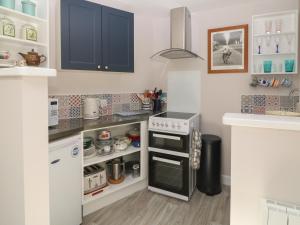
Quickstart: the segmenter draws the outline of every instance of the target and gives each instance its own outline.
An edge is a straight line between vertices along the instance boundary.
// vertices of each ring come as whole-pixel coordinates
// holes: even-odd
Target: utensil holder
[[[153,112],[157,112],[161,111],[161,100],[159,99],[154,99],[153,102]]]

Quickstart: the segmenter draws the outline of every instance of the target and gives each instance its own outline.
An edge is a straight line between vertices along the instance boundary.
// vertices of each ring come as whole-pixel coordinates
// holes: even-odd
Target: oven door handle
[[[162,162],[174,165],[176,165],[180,166],[182,163],[181,161],[177,161],[163,158],[153,156],[152,158],[155,162],[156,161]]]
[[[153,137],[167,139],[180,141],[181,139],[181,137],[176,136],[166,135],[158,134],[154,133],[153,136]]]

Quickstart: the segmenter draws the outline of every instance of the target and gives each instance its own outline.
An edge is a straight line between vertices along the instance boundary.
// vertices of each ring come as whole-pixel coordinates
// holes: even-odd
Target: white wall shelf
[[[47,47],[48,45],[44,43],[32,41],[25,40],[23,39],[17,38],[6,36],[0,35],[0,41],[10,42],[11,43],[19,45],[27,45],[31,46],[35,47],[33,46]]]
[[[5,68],[1,68],[0,71],[0,77],[4,77],[23,76],[34,77],[32,76],[52,77],[56,76],[56,70],[54,69],[45,68],[41,67],[31,67],[27,66],[25,67],[21,67]]]
[[[252,75],[289,75],[298,74],[298,10],[294,10],[290,11],[286,11],[253,16],[252,21]],[[286,72],[287,71],[285,60],[294,60],[294,65],[293,72]],[[272,68],[270,73],[264,72],[264,61],[272,61]]]
[[[13,60],[18,61],[24,59],[17,53],[21,52],[26,53],[34,49],[39,55],[43,55],[47,58],[46,62],[42,63],[39,67],[47,68],[51,67],[49,62],[50,58],[49,51],[50,40],[49,33],[49,0],[33,0],[36,4],[36,16],[29,15],[22,12],[22,0],[15,0],[15,9],[11,9],[1,6],[0,7],[0,18],[6,17],[11,20],[14,25],[15,29],[15,37],[12,37],[0,35],[0,51],[8,51],[10,56],[9,60]],[[27,26],[33,26],[37,31],[37,41],[26,40],[26,35],[24,29]],[[9,75],[20,71],[20,69],[8,68],[0,68],[0,74],[7,72]],[[31,70],[25,69],[21,71],[26,71],[30,72]]]
[[[0,14],[4,15],[8,17],[17,18],[24,21],[24,22],[33,23],[47,23],[47,20],[34,16],[31,16],[27,14],[25,14],[16,10],[11,9],[1,6],[0,7]]]
[[[136,178],[133,178],[130,174],[128,177],[127,175],[125,179],[122,183],[118,184],[110,185],[103,189],[103,191],[94,196],[90,195],[84,196],[83,203],[83,205],[102,198],[106,196],[114,193],[122,189],[139,182],[143,180],[145,178],[140,177]]]
[[[133,146],[131,146],[127,149],[123,151],[113,153],[109,155],[103,156],[96,156],[92,158],[84,160],[84,167],[99,163],[111,160],[112,159],[120,157],[131,154],[141,151],[141,149],[140,148],[136,148]]]

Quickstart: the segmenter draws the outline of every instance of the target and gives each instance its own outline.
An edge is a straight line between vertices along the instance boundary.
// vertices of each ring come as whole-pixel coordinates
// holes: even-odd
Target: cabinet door
[[[134,72],[134,15],[131,13],[103,6],[102,11],[102,53],[104,70],[110,71],[121,72]]]
[[[61,0],[61,65],[62,69],[98,70],[101,63],[101,11],[102,7],[100,5],[85,1],[79,0]]]

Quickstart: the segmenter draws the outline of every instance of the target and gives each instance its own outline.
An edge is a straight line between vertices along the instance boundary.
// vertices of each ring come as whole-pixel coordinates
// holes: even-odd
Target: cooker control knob
[[[155,122],[152,122],[152,126],[155,126]]]
[[[162,126],[160,127],[164,127],[164,123],[159,124]]]
[[[174,130],[175,128],[175,124],[173,122],[172,127]]]
[[[165,126],[167,129],[168,127],[168,123],[166,121]]]
[[[160,124],[157,122],[156,125],[158,128]]]

